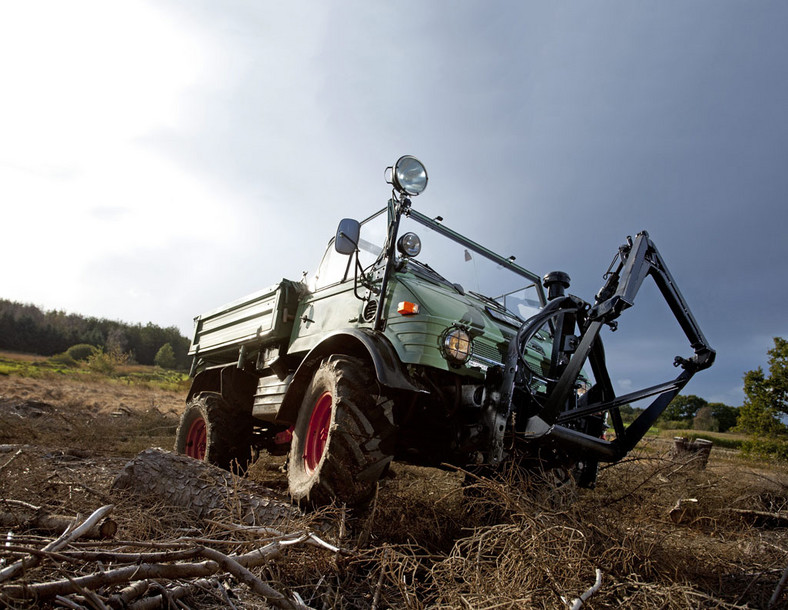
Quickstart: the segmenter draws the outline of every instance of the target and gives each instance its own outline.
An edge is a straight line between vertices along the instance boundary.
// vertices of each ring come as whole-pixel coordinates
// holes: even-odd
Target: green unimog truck
[[[393,191],[387,206],[364,220],[342,219],[314,276],[308,281],[287,280],[197,317],[191,347],[193,380],[176,436],[175,451],[227,468],[244,468],[257,451],[288,452],[287,473],[290,494],[296,501],[358,503],[368,499],[393,459],[425,465],[495,468],[512,459],[535,471],[557,471],[583,486],[593,486],[599,462],[615,462],[627,454],[695,373],[712,365],[716,353],[710,348],[653,242],[644,231],[620,247],[592,304],[568,293],[569,275],[557,271],[540,276],[445,226],[440,217],[429,218],[413,207],[411,199],[423,192],[428,182],[426,169],[415,157],[403,156],[385,173]],[[617,397],[608,374],[600,330],[615,329],[619,315],[629,307],[646,276],[654,280],[695,352],[673,363],[681,370],[675,379]],[[651,402],[635,422],[625,428],[619,408],[646,398]],[[605,438],[608,425],[614,429],[613,441]]]

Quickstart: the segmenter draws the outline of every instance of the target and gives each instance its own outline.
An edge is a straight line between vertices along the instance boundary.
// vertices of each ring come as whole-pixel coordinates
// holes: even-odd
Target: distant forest
[[[190,343],[176,327],[162,328],[151,323],[131,325],[121,322],[66,313],[62,311],[43,311],[36,306],[0,299],[0,349],[49,356],[65,352],[69,347],[79,344],[88,344],[108,350],[116,350],[129,354],[132,361],[140,364],[153,365],[155,357],[162,346],[169,343],[173,349],[177,368],[189,368],[190,360],[187,354]]]

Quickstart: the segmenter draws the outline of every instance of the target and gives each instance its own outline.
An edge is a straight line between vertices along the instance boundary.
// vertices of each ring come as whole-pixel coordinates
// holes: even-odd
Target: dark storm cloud
[[[485,211],[496,210],[488,222],[490,239],[508,243],[505,252],[526,250],[530,265],[541,271],[557,267],[568,270],[575,280],[573,290],[588,299],[599,286],[607,262],[626,235],[647,228],[663,252],[711,342],[720,350],[718,365],[696,379],[688,390],[737,403],[742,372],[764,361],[771,335],[785,334],[785,283],[777,266],[788,252],[783,235],[786,224],[782,205],[788,185],[784,168],[788,150],[785,116],[788,88],[777,75],[786,73],[785,8],[777,4],[761,5],[762,13],[740,4],[660,5],[660,11],[643,10],[642,5],[597,3],[539,14],[523,8],[524,22],[539,21],[539,27],[522,33],[538,40],[519,46],[511,43],[516,18],[492,33],[482,46],[501,49],[500,62],[508,66],[508,95],[488,99],[487,113],[466,114],[461,103],[448,109],[457,127],[451,150],[492,160],[482,164],[500,183],[483,195]],[[633,374],[648,355],[648,337],[620,360]],[[491,121],[499,133],[505,119],[511,137],[483,139],[481,130]],[[478,74],[478,90],[494,89],[499,75]],[[506,235],[495,229],[497,218],[505,218]],[[655,351],[662,331],[652,328],[652,341]],[[462,147],[462,134],[470,136],[475,147]],[[472,216],[473,197],[466,192],[467,209]],[[506,156],[494,150],[503,143]],[[519,183],[523,198],[515,200]]]

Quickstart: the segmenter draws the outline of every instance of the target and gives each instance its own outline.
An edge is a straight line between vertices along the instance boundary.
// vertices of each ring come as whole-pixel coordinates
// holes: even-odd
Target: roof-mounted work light
[[[405,195],[412,196],[416,196],[425,190],[428,180],[426,169],[420,161],[413,156],[407,155],[401,157],[392,168],[387,168],[387,182],[391,183],[398,192]]]

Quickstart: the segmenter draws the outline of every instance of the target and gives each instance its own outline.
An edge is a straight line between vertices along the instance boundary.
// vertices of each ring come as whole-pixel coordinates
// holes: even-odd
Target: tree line
[[[134,325],[100,318],[88,317],[56,310],[44,311],[37,306],[0,299],[0,349],[51,356],[65,352],[71,347],[80,344],[87,344],[109,352],[128,354],[130,359],[139,364],[154,365],[160,351],[165,345],[170,344],[174,358],[173,368],[187,369],[191,363],[187,352],[191,342],[175,327],[162,328],[151,323]]]
[[[696,430],[724,432],[728,431],[737,425],[740,409],[718,402],[710,403],[704,399],[695,395],[677,395],[659,418],[663,424],[673,423],[673,429],[690,428]]]

